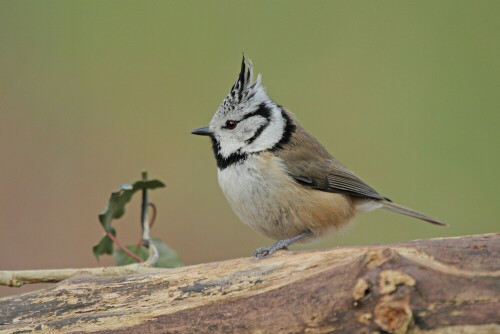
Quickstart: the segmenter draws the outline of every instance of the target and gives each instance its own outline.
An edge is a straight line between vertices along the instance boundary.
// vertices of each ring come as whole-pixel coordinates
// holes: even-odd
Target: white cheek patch
[[[222,133],[217,138],[220,146],[220,150],[219,152],[224,158],[228,158],[231,154],[236,153],[240,150],[241,146],[241,145],[240,141],[235,140],[234,137],[228,134],[224,133]]]
[[[252,143],[246,146],[241,151],[249,153],[262,151],[270,149],[279,142],[283,135],[286,123],[284,119],[281,114],[281,110],[275,105],[273,105],[271,110],[271,119],[269,123],[265,128]]]
[[[247,141],[254,136],[257,130],[262,126],[267,126],[268,121],[261,117],[251,117],[253,118],[246,119],[240,122],[234,130],[222,129],[220,134],[218,137],[221,149],[220,152],[222,156],[226,158],[233,153],[241,153],[252,152],[247,150],[248,146]]]
[[[271,118],[269,122],[265,119],[261,117],[253,117],[243,121],[232,131],[223,128],[216,137],[220,145],[220,153],[224,158],[228,158],[231,154],[238,153],[253,153],[268,150],[275,146],[282,139],[286,123],[281,113],[281,109],[277,106],[273,104],[271,108]],[[247,141],[255,135],[258,136],[248,145]],[[261,126],[265,126],[261,133],[257,133]]]
[[[256,139],[259,134],[259,129],[267,127],[270,122],[265,118],[261,116],[256,116],[243,120],[240,125],[241,127],[242,136],[241,140],[248,144],[252,141]],[[254,138],[252,137],[257,136]]]

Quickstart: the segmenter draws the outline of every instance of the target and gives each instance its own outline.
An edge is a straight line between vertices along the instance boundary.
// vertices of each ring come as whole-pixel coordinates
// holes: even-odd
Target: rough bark
[[[109,333],[113,332],[178,333],[210,332],[237,333],[430,333],[500,333],[500,233],[452,238],[421,240],[401,244],[340,248],[318,251],[282,252],[265,259],[244,258],[185,267],[148,274],[138,274],[119,277],[100,277],[78,276],[64,281],[51,288],[11,297],[0,299],[0,329],[9,332],[37,331],[90,332]]]

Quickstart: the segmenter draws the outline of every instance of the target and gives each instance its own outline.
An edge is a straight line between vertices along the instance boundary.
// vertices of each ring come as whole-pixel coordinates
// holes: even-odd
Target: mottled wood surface
[[[452,238],[421,240],[401,244],[328,249],[320,251],[282,252],[265,259],[243,258],[161,271],[156,273],[104,278],[77,276],[46,289],[11,297],[0,299],[0,331],[21,333],[28,332],[173,333],[373,333],[500,333],[500,233]]]

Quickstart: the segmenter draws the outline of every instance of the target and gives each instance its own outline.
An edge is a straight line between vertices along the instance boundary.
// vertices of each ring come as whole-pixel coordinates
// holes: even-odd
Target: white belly
[[[266,236],[276,239],[288,238],[303,232],[307,229],[301,225],[296,213],[296,209],[289,199],[300,196],[299,190],[283,171],[280,163],[274,159],[268,159],[253,155],[241,164],[236,164],[218,172],[219,183],[230,205],[238,217],[245,223]]]

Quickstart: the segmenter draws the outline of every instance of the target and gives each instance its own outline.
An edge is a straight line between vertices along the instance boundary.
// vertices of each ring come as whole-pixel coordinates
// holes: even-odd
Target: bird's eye
[[[236,128],[234,127],[236,127],[238,123],[237,121],[230,120],[226,121],[226,125],[225,123],[227,129],[232,130]]]

